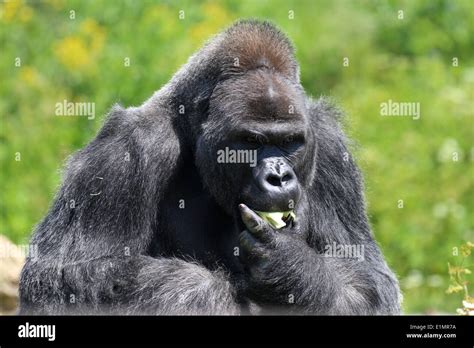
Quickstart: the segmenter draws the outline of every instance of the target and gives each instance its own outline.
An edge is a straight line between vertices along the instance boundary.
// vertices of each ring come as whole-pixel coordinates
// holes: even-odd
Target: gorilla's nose
[[[292,168],[284,162],[276,161],[278,162],[269,161],[264,163],[256,178],[258,184],[263,191],[273,194],[287,194],[291,196],[293,192],[297,189],[298,184],[296,176]]]
[[[264,183],[267,187],[269,185],[279,187],[283,187],[284,185],[291,184],[291,181],[294,180],[294,176],[292,172],[288,170],[287,171],[280,173],[268,173],[265,179],[266,182]]]

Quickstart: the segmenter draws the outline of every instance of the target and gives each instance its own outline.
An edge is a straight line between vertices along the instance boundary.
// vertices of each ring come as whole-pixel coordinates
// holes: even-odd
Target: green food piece
[[[286,226],[286,222],[284,221],[288,221],[291,217],[291,219],[295,220],[296,216],[293,210],[289,211],[279,212],[269,212],[255,211],[260,217],[269,223],[272,227],[276,229],[280,229]]]

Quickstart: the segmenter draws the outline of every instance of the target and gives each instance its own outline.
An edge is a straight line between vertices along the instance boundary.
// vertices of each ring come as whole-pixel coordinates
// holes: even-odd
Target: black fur
[[[327,314],[395,314],[400,312],[400,298],[397,280],[387,266],[373,237],[366,217],[361,176],[350,156],[344,161],[348,151],[345,138],[339,126],[337,110],[324,99],[314,101],[306,97],[299,81],[299,70],[289,41],[270,24],[243,20],[208,42],[167,84],[140,107],[123,109],[117,105],[113,108],[97,137],[68,161],[62,185],[48,214],[35,230],[31,243],[38,246],[39,254],[28,259],[21,275],[20,294],[20,313],[45,314],[77,313],[176,314],[304,313]],[[246,169],[217,164],[215,158],[216,149],[245,122],[262,121],[256,115],[270,115],[279,123],[281,105],[269,109],[271,103],[259,102],[260,94],[269,84],[274,85],[282,97],[277,102],[294,104],[306,131],[305,149],[292,161],[302,192],[296,209],[299,225],[296,233],[268,231],[273,237],[257,243],[254,256],[262,250],[258,263],[233,253],[254,237],[240,232],[246,229],[236,208],[245,190]],[[321,257],[325,246],[332,243],[365,245],[365,260]]]

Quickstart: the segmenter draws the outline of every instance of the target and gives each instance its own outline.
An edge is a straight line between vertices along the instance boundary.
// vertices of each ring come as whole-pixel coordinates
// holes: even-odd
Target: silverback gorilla
[[[20,314],[286,314],[396,314],[400,312],[400,298],[397,280],[388,267],[372,235],[366,214],[360,173],[349,154],[344,135],[339,126],[337,109],[323,99],[314,101],[306,96],[299,79],[299,70],[291,44],[283,34],[268,22],[240,21],[213,39],[189,60],[166,85],[139,107],[113,108],[95,139],[68,160],[62,185],[46,217],[37,227],[31,241],[38,253],[28,259],[21,274],[20,297]],[[294,217],[287,218],[283,228],[275,228],[257,212],[279,212],[294,211]],[[236,154],[255,153],[255,164],[217,160],[219,149]],[[358,246],[363,252],[363,258],[327,254],[328,246]]]

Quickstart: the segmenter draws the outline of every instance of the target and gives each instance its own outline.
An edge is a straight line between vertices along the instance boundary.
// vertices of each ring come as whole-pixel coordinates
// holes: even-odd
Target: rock
[[[18,290],[20,273],[24,263],[25,257],[24,250],[14,244],[6,237],[0,234],[0,314],[15,314],[18,303]]]

